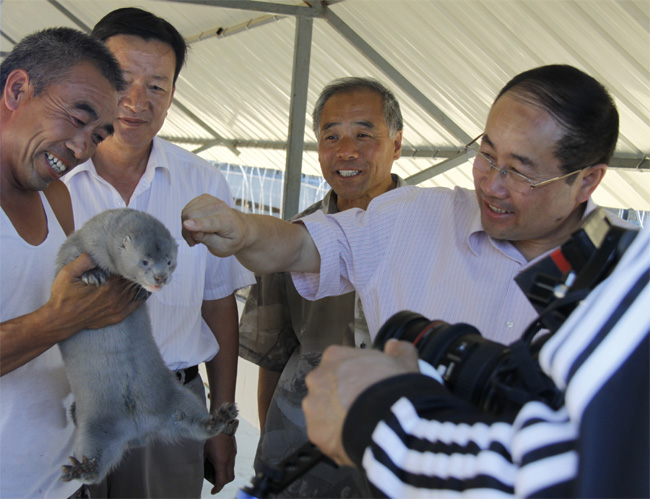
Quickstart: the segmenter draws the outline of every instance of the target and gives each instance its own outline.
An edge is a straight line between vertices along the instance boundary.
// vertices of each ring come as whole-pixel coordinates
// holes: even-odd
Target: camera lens
[[[382,327],[379,331],[374,341],[374,346],[383,351],[386,342],[390,339],[395,339],[410,342],[421,352],[422,347],[426,344],[426,339],[430,334],[434,334],[439,329],[449,325],[442,321],[432,321],[421,315],[410,311],[402,311],[393,315]]]
[[[490,412],[494,410],[493,403],[493,386],[492,380],[499,367],[504,364],[510,352],[504,345],[484,339],[476,328],[465,323],[451,324],[438,320],[432,321],[421,315],[410,311],[401,311],[392,316],[382,327],[375,339],[374,346],[382,350],[390,338],[411,342],[417,348],[419,357],[431,365],[441,374],[447,387],[458,396]]]

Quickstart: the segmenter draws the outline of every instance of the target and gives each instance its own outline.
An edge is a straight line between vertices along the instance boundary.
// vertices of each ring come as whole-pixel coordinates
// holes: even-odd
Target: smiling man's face
[[[562,243],[578,226],[583,213],[581,206],[589,197],[595,186],[591,182],[595,167],[583,170],[568,180],[561,180],[521,193],[510,190],[504,185],[502,173],[492,170],[486,173],[473,168],[474,183],[484,229],[491,237],[510,241],[529,259]],[[490,111],[479,150],[502,168],[512,169],[537,182],[565,174],[554,152],[557,144],[565,132],[547,111],[507,93],[497,100]]]
[[[14,109],[3,131],[3,142],[2,161],[11,171],[6,180],[24,190],[42,190],[78,165],[90,158],[99,143],[112,133],[118,93],[96,67],[89,63],[81,63],[71,67],[61,83],[52,83],[35,96],[26,71],[18,70],[9,75],[3,98],[8,105]],[[9,92],[14,92],[14,97],[9,96]]]
[[[354,207],[366,208],[370,200],[390,189],[393,183],[390,172],[394,161],[400,157],[402,132],[398,132],[391,138],[383,115],[383,102],[380,94],[367,90],[360,90],[347,93],[334,94],[324,105],[320,119],[318,144],[320,165],[325,179],[338,197],[337,207],[342,210]]]
[[[175,55],[172,46],[156,39],[146,40],[136,35],[115,35],[106,40],[106,45],[116,57],[122,69],[124,78],[127,84],[126,89],[120,93],[118,112],[115,122],[115,133],[111,142],[126,147],[148,147],[163,125],[174,94]]]

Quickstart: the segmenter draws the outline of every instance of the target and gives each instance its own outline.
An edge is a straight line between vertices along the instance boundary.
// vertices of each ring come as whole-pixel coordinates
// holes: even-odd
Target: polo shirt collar
[[[337,205],[337,195],[331,188],[322,200],[322,204],[323,210],[326,214],[334,214],[339,212]],[[408,185],[405,180],[400,177],[396,174],[391,174],[392,179],[396,184],[396,188],[402,187]]]
[[[476,209],[470,224],[470,229],[468,237],[468,244],[471,250],[475,255],[479,255],[479,249],[482,239],[488,238],[492,245],[507,256],[521,262],[525,265],[529,264],[509,241],[500,240],[492,238],[483,230],[480,219],[480,210]],[[581,220],[584,220],[598,205],[589,197]],[[549,253],[545,253],[532,261],[535,261]]]

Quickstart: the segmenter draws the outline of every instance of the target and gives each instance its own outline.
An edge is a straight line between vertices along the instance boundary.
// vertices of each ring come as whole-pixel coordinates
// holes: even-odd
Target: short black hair
[[[147,40],[154,39],[165,43],[171,46],[175,54],[175,70],[173,84],[175,85],[186,58],[188,47],[183,37],[174,26],[164,19],[142,9],[133,7],[127,7],[114,10],[103,17],[93,28],[91,36],[103,42],[114,36],[121,35],[135,35]]]
[[[384,118],[389,132],[389,136],[392,137],[398,132],[403,130],[403,120],[399,103],[392,91],[375,79],[364,77],[345,77],[330,82],[322,91],[315,105],[312,116],[313,122],[313,129],[316,137],[318,138],[320,121],[324,106],[329,99],[335,95],[351,93],[355,91],[365,90],[376,93],[382,97]]]
[[[608,164],[614,154],[619,132],[619,116],[614,101],[604,86],[592,77],[571,65],[548,65],[526,71],[512,78],[499,93],[495,101],[505,94],[539,107],[549,113],[553,118],[566,132],[556,145],[555,156],[560,160],[563,170],[568,173],[582,168],[599,164]]]
[[[5,58],[0,67],[0,91],[4,91],[7,79],[10,73],[17,69],[24,69],[28,74],[36,96],[50,85],[64,80],[72,67],[82,63],[91,63],[106,78],[117,92],[125,88],[125,84],[120,66],[113,55],[104,44],[75,29],[62,27],[44,29],[29,35],[22,39]]]

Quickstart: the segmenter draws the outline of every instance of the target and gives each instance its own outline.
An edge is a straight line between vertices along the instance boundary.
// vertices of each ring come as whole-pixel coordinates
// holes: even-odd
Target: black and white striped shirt
[[[343,435],[345,448],[352,459],[363,468],[378,494],[400,498],[435,497],[449,498],[550,497],[649,497],[650,469],[649,457],[650,357],[650,229],[640,232],[609,278],[594,290],[572,314],[540,353],[540,364],[564,395],[564,404],[557,411],[538,401],[525,404],[512,423],[487,415],[454,396],[435,380],[419,374],[399,376],[372,386],[357,399],[346,418]]]

